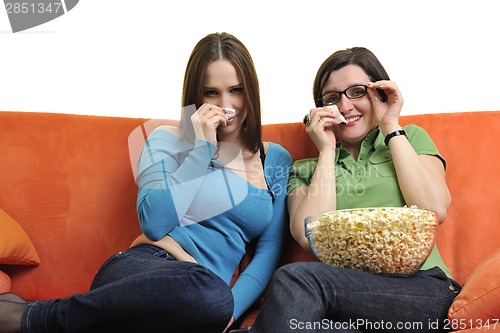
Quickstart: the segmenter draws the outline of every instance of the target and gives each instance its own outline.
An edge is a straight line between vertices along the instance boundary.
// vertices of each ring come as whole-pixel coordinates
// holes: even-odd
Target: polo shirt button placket
[[[364,179],[364,174],[363,167],[359,166],[357,171],[358,181],[358,182],[362,182]]]

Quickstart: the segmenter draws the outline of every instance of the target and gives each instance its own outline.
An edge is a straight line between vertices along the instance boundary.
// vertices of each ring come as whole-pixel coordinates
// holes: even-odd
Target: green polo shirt
[[[371,131],[362,142],[358,160],[355,160],[346,148],[337,145],[335,157],[335,166],[337,201],[337,209],[361,208],[370,207],[402,207],[406,204],[400,190],[390,150],[384,143],[384,137],[378,128]],[[446,168],[446,163],[431,138],[421,127],[412,124],[404,127],[411,145],[418,155],[433,155],[441,159]],[[300,186],[308,186],[318,163],[318,158],[312,158],[295,161],[287,187],[287,193]],[[437,265],[451,278],[451,273],[444,263],[436,245],[433,251],[421,269],[428,269]]]

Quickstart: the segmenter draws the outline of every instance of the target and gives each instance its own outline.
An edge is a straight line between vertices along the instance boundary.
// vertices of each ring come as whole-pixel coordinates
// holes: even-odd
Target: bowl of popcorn
[[[419,270],[432,251],[438,222],[436,212],[413,207],[389,207],[348,209],[321,213],[310,216],[305,219],[305,232],[310,246],[314,254],[320,261],[333,266],[354,269],[379,274],[401,276],[409,276]]]

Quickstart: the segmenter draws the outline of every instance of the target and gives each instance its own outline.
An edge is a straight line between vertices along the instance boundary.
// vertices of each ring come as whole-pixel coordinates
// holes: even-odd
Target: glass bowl
[[[315,214],[305,219],[305,233],[312,251],[318,260],[327,264],[337,267],[342,267],[386,275],[409,276],[419,270],[432,251],[438,222],[436,213],[432,211],[413,207],[380,207],[378,208],[359,208],[333,211]]]

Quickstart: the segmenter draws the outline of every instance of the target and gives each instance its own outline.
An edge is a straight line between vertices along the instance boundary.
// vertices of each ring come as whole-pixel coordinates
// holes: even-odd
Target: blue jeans
[[[424,271],[420,271],[410,277],[389,277],[347,269],[337,268],[318,262],[294,263],[281,267],[274,275],[260,312],[250,332],[254,333],[311,332],[435,332],[444,331],[448,309],[460,289],[459,285],[448,277],[437,267]]]
[[[30,303],[23,314],[22,325],[22,332],[52,333],[65,332],[212,332],[221,333],[228,324],[233,312],[233,299],[229,286],[221,279],[209,270],[197,264],[175,260],[166,251],[151,245],[139,245],[126,251],[115,254],[106,261],[95,276],[90,291],[82,294],[75,294],[67,298],[55,299]]]

